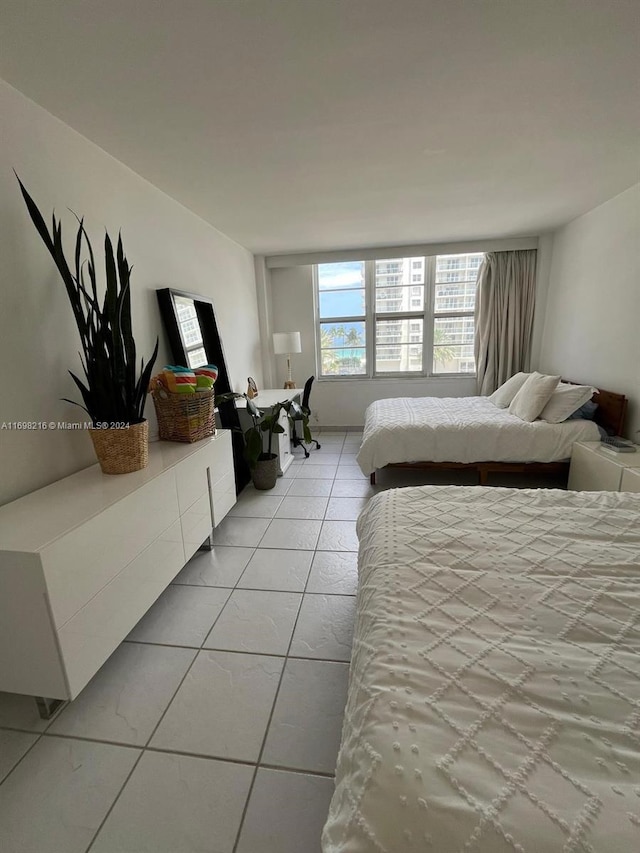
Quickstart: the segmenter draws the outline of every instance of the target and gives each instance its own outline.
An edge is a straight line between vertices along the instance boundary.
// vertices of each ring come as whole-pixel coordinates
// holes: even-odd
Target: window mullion
[[[322,365],[321,327],[319,299],[319,283],[318,264],[313,264],[312,269],[313,301],[315,336],[315,348],[316,376],[320,377],[323,376]]]
[[[376,374],[375,367],[375,338],[376,334],[375,313],[375,260],[365,261],[365,331],[367,374],[367,378],[374,378]]]
[[[424,316],[424,313],[420,311],[415,311],[411,312],[383,312],[375,314],[375,320],[376,322],[388,320],[414,320],[418,319],[422,320]]]
[[[443,311],[436,314],[434,312],[434,317],[437,317],[439,319],[448,319],[446,318],[457,319],[471,317],[475,317],[475,312],[470,310],[462,312],[453,312]]]
[[[423,329],[423,375],[431,377],[433,374],[434,319],[436,256],[430,256],[426,258],[425,269],[425,305]]]

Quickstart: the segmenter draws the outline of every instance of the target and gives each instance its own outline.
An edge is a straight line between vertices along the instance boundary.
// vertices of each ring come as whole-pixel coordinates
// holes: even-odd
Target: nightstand
[[[640,493],[640,467],[633,468],[627,468],[623,471],[620,489],[623,492],[635,492]]]
[[[640,491],[640,452],[614,454],[602,449],[601,442],[578,442],[573,445],[568,483],[567,489],[578,491]]]

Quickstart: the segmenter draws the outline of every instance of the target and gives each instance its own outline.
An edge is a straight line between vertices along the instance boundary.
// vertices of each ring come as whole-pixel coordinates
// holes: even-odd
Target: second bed
[[[570,457],[573,442],[596,441],[600,438],[599,424],[608,432],[620,434],[627,400],[623,395],[601,391],[593,396],[599,407],[595,420],[570,420],[560,423],[548,423],[542,420],[527,422],[497,406],[487,397],[437,398],[431,397],[382,399],[373,403],[367,409],[362,443],[356,458],[361,470],[375,482],[375,470],[391,465],[413,467],[475,467],[479,469],[482,484],[489,470],[498,470],[506,465],[551,465],[568,467],[565,461]]]

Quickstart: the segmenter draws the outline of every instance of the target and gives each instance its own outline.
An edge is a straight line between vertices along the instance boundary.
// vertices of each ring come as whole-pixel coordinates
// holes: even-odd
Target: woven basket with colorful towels
[[[158,420],[160,438],[173,441],[192,442],[215,434],[214,384],[219,373],[216,365],[206,365],[193,369],[180,366],[168,365],[151,379],[149,391],[152,395]]]

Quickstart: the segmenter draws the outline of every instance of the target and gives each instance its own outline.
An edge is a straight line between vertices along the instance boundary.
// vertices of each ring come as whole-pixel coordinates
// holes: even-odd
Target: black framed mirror
[[[230,383],[222,341],[217,324],[212,300],[194,293],[167,288],[156,290],[161,314],[174,364],[193,368],[207,364],[215,364],[219,370],[215,386],[216,394],[222,395],[232,390]],[[250,481],[250,472],[244,457],[244,440],[242,434],[238,432],[240,421],[234,402],[230,401],[217,407],[222,428],[231,429],[237,494]]]

